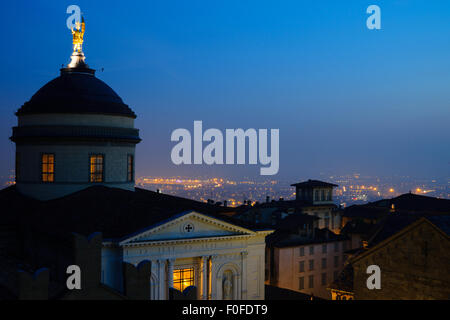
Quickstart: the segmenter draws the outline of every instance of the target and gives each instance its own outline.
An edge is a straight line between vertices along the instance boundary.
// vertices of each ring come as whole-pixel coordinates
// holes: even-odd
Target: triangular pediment
[[[251,235],[255,234],[254,231],[226,222],[222,220],[193,211],[189,211],[176,216],[163,223],[159,224],[139,233],[129,237],[120,242],[120,244],[157,241],[164,241],[188,239],[209,238]]]

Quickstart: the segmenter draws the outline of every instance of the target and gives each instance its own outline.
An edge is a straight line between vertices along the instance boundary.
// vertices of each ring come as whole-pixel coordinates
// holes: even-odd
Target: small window
[[[303,290],[304,288],[304,277],[300,277],[299,280],[299,290]]]
[[[339,256],[334,256],[334,266],[336,269],[339,265]]]
[[[309,269],[310,271],[314,270],[314,260],[309,260]]]
[[[299,271],[300,273],[305,271],[304,265],[304,261],[300,261],[299,264]]]
[[[322,273],[321,276],[321,283],[322,285],[326,285],[327,283],[327,275],[326,273]]]
[[[310,246],[309,250],[309,254],[312,255],[314,254],[314,246]]]
[[[130,182],[134,181],[134,159],[133,155],[129,154],[127,157],[127,181]]]
[[[300,247],[302,248],[299,248],[299,254],[300,256],[304,256],[305,254],[304,250],[305,252],[304,247]]]
[[[90,158],[90,182],[103,182],[104,180],[104,156],[102,155],[91,155]]]
[[[338,271],[334,271],[333,276],[334,278],[333,279],[334,281],[338,279]]]
[[[173,271],[173,285],[176,290],[183,291],[188,287],[194,285],[194,268],[187,268],[185,269],[177,269]]]
[[[322,258],[322,269],[326,269],[327,267],[327,259],[326,258]]]
[[[41,176],[42,182],[54,182],[54,162],[55,158],[54,154],[42,154],[41,163]]]
[[[339,242],[335,242],[334,245],[334,251],[337,252],[339,251]]]
[[[322,245],[322,253],[327,253],[327,244],[323,244],[325,245]]]
[[[314,277],[315,276],[311,275],[309,277],[309,288],[314,288]]]

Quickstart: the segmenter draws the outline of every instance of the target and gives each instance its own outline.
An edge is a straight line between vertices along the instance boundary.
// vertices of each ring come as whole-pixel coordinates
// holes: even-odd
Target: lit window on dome
[[[103,182],[104,176],[104,156],[102,155],[91,155],[90,158],[90,182]]]
[[[130,182],[134,181],[134,162],[133,155],[129,154],[127,158],[127,181]]]
[[[188,287],[194,285],[194,268],[187,268],[183,269],[178,269],[174,270],[173,275],[173,286],[176,290],[183,291]]]
[[[54,154],[42,154],[41,162],[42,164],[41,168],[41,172],[42,182],[54,182],[54,161],[55,157]]]

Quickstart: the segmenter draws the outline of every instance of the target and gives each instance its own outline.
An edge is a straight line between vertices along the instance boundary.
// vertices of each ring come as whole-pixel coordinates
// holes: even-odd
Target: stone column
[[[241,251],[241,298],[242,300],[246,300],[247,298],[247,259],[248,253],[247,251],[243,251],[242,253]]]
[[[201,299],[203,300],[207,300],[208,298],[208,262],[209,256],[203,256],[202,259],[201,283]]]
[[[150,299],[153,300],[158,300],[159,298],[159,283],[156,282],[150,282],[150,290],[151,294]],[[158,272],[156,266],[160,267],[159,266],[157,260],[151,260],[151,276],[154,275],[152,274],[158,275]],[[150,281],[151,281],[151,277],[150,277]]]
[[[242,270],[241,273],[236,274],[235,277],[234,285],[237,287],[235,289],[236,291],[235,299],[237,300],[241,300],[242,298],[241,293],[241,282],[242,284],[241,278]]]
[[[233,285],[233,294],[232,292],[233,298],[234,300],[238,300],[239,299],[238,294],[238,274],[234,274],[232,279]]]
[[[212,257],[210,256],[207,262],[208,267],[207,270],[207,299],[210,300],[212,299]]]
[[[217,255],[212,255],[210,261],[211,259],[210,276],[210,284],[209,293],[210,295],[209,300],[216,300],[220,299],[219,295],[221,290],[221,284],[220,286],[221,277],[219,280],[213,273],[217,271],[216,269],[215,271],[215,266],[217,262]]]
[[[167,262],[167,289],[167,293],[169,292],[169,288],[173,288],[173,277],[174,265],[175,259],[168,259]]]
[[[158,299],[161,300],[165,300],[166,295],[165,286],[165,261],[163,260],[157,260],[158,264]]]

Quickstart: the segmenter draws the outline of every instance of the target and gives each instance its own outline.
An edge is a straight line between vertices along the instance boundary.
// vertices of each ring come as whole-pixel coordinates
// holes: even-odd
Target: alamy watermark
[[[255,129],[251,128],[244,131],[243,129],[225,129],[225,147],[224,144],[224,136],[219,129],[210,128],[203,132],[202,121],[194,121],[194,128],[193,139],[189,130],[183,128],[179,128],[173,131],[171,135],[171,141],[178,142],[172,149],[171,154],[171,159],[173,163],[177,165],[184,164],[195,164],[200,165],[204,163],[208,165],[219,164],[246,164],[246,150],[248,149],[248,164],[255,165],[259,163],[264,166],[260,168],[260,175],[274,175],[278,173],[279,169],[279,129],[270,129],[270,156],[268,145],[268,129]],[[203,147],[203,142],[209,142],[204,148]],[[245,147],[248,140],[248,148]]]
[[[377,289],[381,289],[381,270],[379,266],[377,265],[369,265],[366,270],[366,273],[371,275],[367,278],[366,283],[366,285],[369,290]]]
[[[381,10],[379,6],[377,5],[371,5],[367,8],[366,13],[368,14],[372,14],[367,18],[366,25],[369,30],[377,29],[375,30],[380,30],[381,28]]]
[[[67,7],[66,12],[68,14],[72,14],[67,18],[66,23],[66,25],[69,30],[72,30],[77,28],[77,24],[81,23],[81,10],[79,6],[75,5],[71,5]]]

